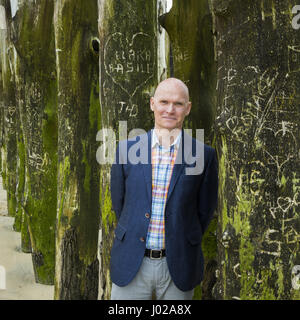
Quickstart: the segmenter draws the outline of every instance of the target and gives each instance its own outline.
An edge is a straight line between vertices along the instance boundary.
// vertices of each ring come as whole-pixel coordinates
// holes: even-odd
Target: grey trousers
[[[191,300],[193,296],[194,290],[186,291],[182,291],[177,288],[171,278],[167,264],[166,257],[156,260],[144,257],[141,267],[133,280],[126,286],[120,287],[113,283],[112,285],[111,300],[152,300],[154,294],[157,300]]]

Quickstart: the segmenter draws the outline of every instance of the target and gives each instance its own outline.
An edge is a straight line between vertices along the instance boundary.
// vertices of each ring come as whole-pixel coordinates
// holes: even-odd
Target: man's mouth
[[[176,120],[176,118],[170,117],[163,117],[163,119],[172,120]]]

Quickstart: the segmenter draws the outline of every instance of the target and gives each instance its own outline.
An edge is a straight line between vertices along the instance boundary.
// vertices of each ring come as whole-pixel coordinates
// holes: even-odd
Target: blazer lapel
[[[180,143],[172,173],[171,179],[168,191],[167,200],[168,201],[173,191],[178,179],[182,172],[185,166],[184,151],[184,141],[192,137],[184,134],[184,130],[182,130],[182,134]],[[152,141],[152,130],[147,132],[148,138],[148,164],[142,164],[142,167],[145,180],[147,189],[147,193],[150,204],[152,203],[152,147],[151,149]],[[189,150],[186,156],[188,157],[192,150]]]
[[[185,166],[184,151],[184,140],[190,138],[186,135],[184,135],[184,130],[182,130],[182,134],[180,144],[178,149],[176,158],[172,173],[171,179],[168,191],[167,200],[165,201],[168,201],[173,191],[178,179],[182,172]],[[191,151],[190,149],[187,156],[189,156],[189,154]]]
[[[173,170],[169,187],[168,191],[167,200],[165,201],[168,201],[171,195],[177,181],[184,167],[184,165],[182,164],[174,164]]]
[[[147,191],[148,198],[151,205],[152,199],[152,155],[151,150],[152,134],[152,130],[151,130],[147,132],[148,138],[148,160],[147,164],[142,164],[143,171],[146,183]]]

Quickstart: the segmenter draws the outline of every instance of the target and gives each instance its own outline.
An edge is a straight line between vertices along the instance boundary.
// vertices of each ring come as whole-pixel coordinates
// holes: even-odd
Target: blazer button
[[[140,237],[140,241],[143,242],[146,240],[142,237]]]
[[[148,213],[146,213],[145,216],[146,218],[150,218],[150,214]]]

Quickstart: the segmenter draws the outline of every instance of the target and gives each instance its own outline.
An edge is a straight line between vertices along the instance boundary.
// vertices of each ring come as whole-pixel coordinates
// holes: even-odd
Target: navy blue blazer
[[[170,274],[176,286],[183,291],[191,290],[203,280],[204,260],[201,245],[202,237],[212,217],[217,204],[218,178],[218,164],[215,150],[202,142],[204,152],[196,154],[196,160],[205,165],[201,168],[202,173],[195,175],[187,175],[185,170],[195,167],[197,161],[191,164],[191,160],[195,153],[196,147],[200,142],[188,135],[183,130],[181,140],[173,170],[167,197],[165,209],[165,245],[167,262]],[[151,131],[134,139],[121,141],[118,146],[116,154],[116,160],[111,169],[111,193],[112,205],[117,217],[117,225],[115,229],[115,237],[111,251],[110,265],[111,279],[117,286],[126,286],[135,277],[142,263],[146,246],[146,237],[151,214],[152,188],[151,140]],[[147,151],[148,163],[133,164],[129,162],[124,162],[131,147],[135,148],[137,145]],[[185,144],[191,149],[186,152]]]

